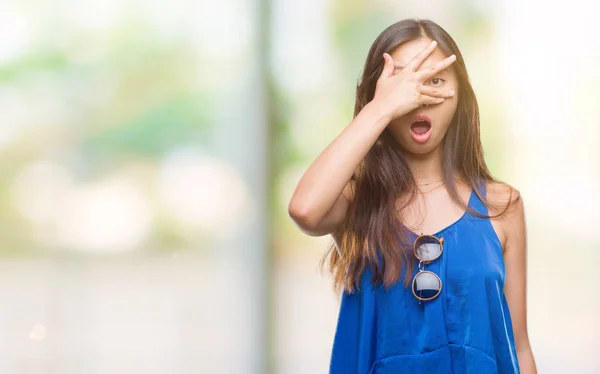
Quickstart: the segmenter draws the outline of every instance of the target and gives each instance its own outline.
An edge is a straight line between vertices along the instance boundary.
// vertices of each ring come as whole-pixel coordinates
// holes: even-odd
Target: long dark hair
[[[321,259],[321,267],[329,257],[329,270],[334,276],[334,290],[339,291],[341,286],[349,293],[360,288],[360,279],[367,265],[371,265],[373,269],[373,286],[382,283],[387,289],[400,279],[403,269],[413,269],[415,261],[412,251],[412,245],[409,241],[410,231],[401,224],[402,218],[398,213],[397,201],[402,197],[409,197],[407,204],[414,199],[417,189],[416,182],[387,128],[382,133],[376,142],[359,165],[352,178],[355,182],[355,193],[348,210],[346,219],[334,234],[339,246],[334,241]],[[451,199],[475,216],[488,218],[497,217],[505,213],[511,204],[516,202],[511,188],[510,199],[501,212],[494,216],[484,216],[470,209],[459,197],[456,182],[456,175],[466,181],[486,206],[492,205],[484,195],[483,190],[486,183],[495,180],[491,175],[485,162],[480,137],[480,122],[478,104],[467,74],[463,58],[455,42],[445,30],[430,20],[405,19],[386,28],[374,41],[369,51],[361,78],[357,86],[354,117],[373,99],[377,81],[383,69],[383,53],[390,53],[402,43],[424,37],[437,41],[439,49],[447,55],[456,54],[456,61],[451,65],[459,81],[457,109],[441,145],[443,150],[442,166],[445,184]],[[404,284],[408,286],[412,274],[410,270],[405,272]]]

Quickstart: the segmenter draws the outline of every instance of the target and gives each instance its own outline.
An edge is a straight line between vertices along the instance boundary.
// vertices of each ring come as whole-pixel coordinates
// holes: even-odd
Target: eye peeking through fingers
[[[431,79],[427,82],[427,84],[435,87],[439,87],[445,83],[447,81],[443,79],[438,77],[436,77]]]

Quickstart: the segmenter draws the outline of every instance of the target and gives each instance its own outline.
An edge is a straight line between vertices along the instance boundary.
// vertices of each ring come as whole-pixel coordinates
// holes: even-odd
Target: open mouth
[[[432,127],[430,118],[423,114],[421,114],[414,117],[410,129],[411,136],[415,142],[420,143],[425,143],[431,137],[432,131]]]
[[[431,123],[426,120],[421,120],[414,122],[411,126],[411,131],[418,135],[422,135],[428,132],[431,128]]]

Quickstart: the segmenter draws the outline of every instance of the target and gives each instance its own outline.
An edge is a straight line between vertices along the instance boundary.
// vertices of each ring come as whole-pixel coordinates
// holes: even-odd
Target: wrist
[[[385,107],[378,101],[373,100],[365,106],[361,112],[363,111],[367,112],[369,116],[371,116],[376,124],[380,124],[381,126],[385,127],[393,120],[391,113],[385,109]]]

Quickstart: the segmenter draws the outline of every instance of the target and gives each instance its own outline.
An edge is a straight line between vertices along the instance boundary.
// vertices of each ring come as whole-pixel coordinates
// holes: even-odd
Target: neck
[[[407,152],[403,152],[403,156],[417,184],[428,183],[439,181],[444,178],[442,166],[442,156],[441,147],[438,147],[430,153],[424,154],[416,154]]]

